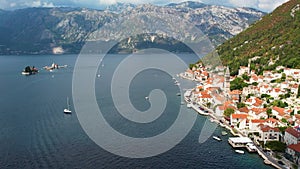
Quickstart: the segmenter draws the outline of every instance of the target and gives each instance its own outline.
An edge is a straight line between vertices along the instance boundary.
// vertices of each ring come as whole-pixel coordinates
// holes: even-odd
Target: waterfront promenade
[[[196,111],[199,114],[205,116],[209,116],[212,120],[214,122],[218,124],[222,127],[225,128],[230,131],[232,135],[240,137],[248,137],[241,132],[237,129],[233,130],[233,128],[228,124],[224,118],[221,119],[216,116],[213,110],[210,109],[203,105],[195,104],[189,102],[191,99],[187,97],[185,97],[185,102],[186,100],[187,104],[190,104],[192,109]],[[268,165],[271,165],[276,168],[281,169],[286,168],[286,167],[279,164],[277,160],[273,157],[269,155],[259,146],[255,143],[254,145],[256,146],[257,152],[264,160],[264,163]],[[198,107],[200,107],[204,110],[202,110]],[[289,165],[291,166],[290,163]]]

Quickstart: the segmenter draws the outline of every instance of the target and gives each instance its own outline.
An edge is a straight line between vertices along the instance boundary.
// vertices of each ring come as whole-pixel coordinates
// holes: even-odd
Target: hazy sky
[[[158,5],[162,5],[174,2],[182,2],[185,0],[0,0],[0,9],[13,9],[29,7],[44,7],[63,6],[78,7],[82,7],[102,9],[109,5],[113,4],[117,2],[124,2],[138,4],[149,3]],[[240,7],[250,7],[258,9],[266,12],[270,12],[280,5],[289,0],[201,0],[201,2],[209,4],[213,4],[229,6]],[[194,1],[200,1],[196,0]]]

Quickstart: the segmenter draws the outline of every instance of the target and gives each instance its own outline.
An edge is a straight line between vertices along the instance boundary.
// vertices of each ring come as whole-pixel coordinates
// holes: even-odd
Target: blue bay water
[[[133,159],[121,157],[110,153],[95,144],[85,133],[79,123],[71,100],[72,115],[64,115],[63,110],[66,106],[66,97],[72,97],[72,77],[77,55],[42,55],[40,56],[0,56],[0,164],[0,168],[71,168],[205,168],[209,169],[218,168],[230,168],[234,169],[245,168],[273,168],[264,164],[262,159],[256,154],[246,153],[242,155],[235,153],[227,142],[228,136],[222,136],[223,141],[218,142],[211,138],[202,144],[198,144],[198,138],[206,118],[199,115],[194,126],[183,141],[167,152],[157,156],[143,159]],[[161,133],[169,127],[177,116],[176,111],[180,103],[180,98],[176,96],[178,89],[172,84],[171,77],[161,72],[154,70],[144,71],[135,78],[130,89],[135,93],[129,96],[133,104],[137,109],[144,111],[149,108],[149,104],[143,97],[153,88],[160,88],[165,91],[170,103],[162,117],[152,124],[144,125],[132,124],[119,116],[109,96],[109,78],[115,67],[125,56],[121,55],[110,55],[104,59],[105,66],[100,70],[101,77],[96,80],[96,93],[99,104],[105,113],[105,117],[115,129],[124,134],[139,137],[151,136]],[[53,62],[63,65],[68,64],[68,68],[50,72],[42,70],[36,75],[22,77],[21,72],[25,66],[30,65],[40,68]],[[195,62],[189,55],[181,55],[190,63]],[[222,128],[218,127],[214,135],[221,135]],[[190,109],[185,109],[186,113],[197,113]],[[180,72],[185,70],[177,70]]]

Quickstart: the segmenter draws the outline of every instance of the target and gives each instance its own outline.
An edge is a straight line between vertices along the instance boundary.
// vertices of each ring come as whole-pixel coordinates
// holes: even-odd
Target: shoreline
[[[236,129],[238,133],[234,133],[236,132],[232,130],[234,129],[232,128],[226,124],[220,122],[216,116],[212,113],[213,111],[209,109],[203,105],[196,105],[188,102],[188,98],[186,97],[183,99],[185,100],[187,104],[192,104],[190,108],[191,108],[199,114],[203,116],[208,116],[212,119],[211,121],[218,124],[221,127],[225,128],[230,131],[230,133],[234,136],[245,137],[249,138],[248,137],[243,135],[238,129]],[[273,162],[270,161],[268,157],[264,154],[260,148],[259,149],[255,143],[254,145],[256,146],[257,150],[257,154],[263,159],[265,164],[268,165],[270,165],[278,169],[279,169],[283,168],[279,166]],[[205,113],[201,110],[196,107],[201,106],[210,111],[207,112],[209,113]],[[219,120],[221,120],[225,121],[225,119],[223,118]],[[271,156],[270,158],[272,158]]]

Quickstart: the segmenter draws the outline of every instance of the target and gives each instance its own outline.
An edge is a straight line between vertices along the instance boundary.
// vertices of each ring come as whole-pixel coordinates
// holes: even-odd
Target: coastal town
[[[231,131],[233,135],[238,136],[240,139],[247,140],[255,145],[259,154],[265,159],[265,163],[271,164],[278,169],[284,166],[288,168],[296,168],[300,163],[300,93],[299,89],[300,69],[292,69],[281,66],[277,66],[273,71],[263,71],[259,73],[251,69],[250,60],[248,66],[240,66],[237,75],[231,76],[229,67],[221,66],[214,67],[205,65],[201,62],[192,65],[185,72],[180,74],[180,77],[197,82],[195,88],[187,90],[183,95],[189,107],[195,109],[199,114],[210,116],[212,120]],[[232,138],[227,141],[234,147]]]

